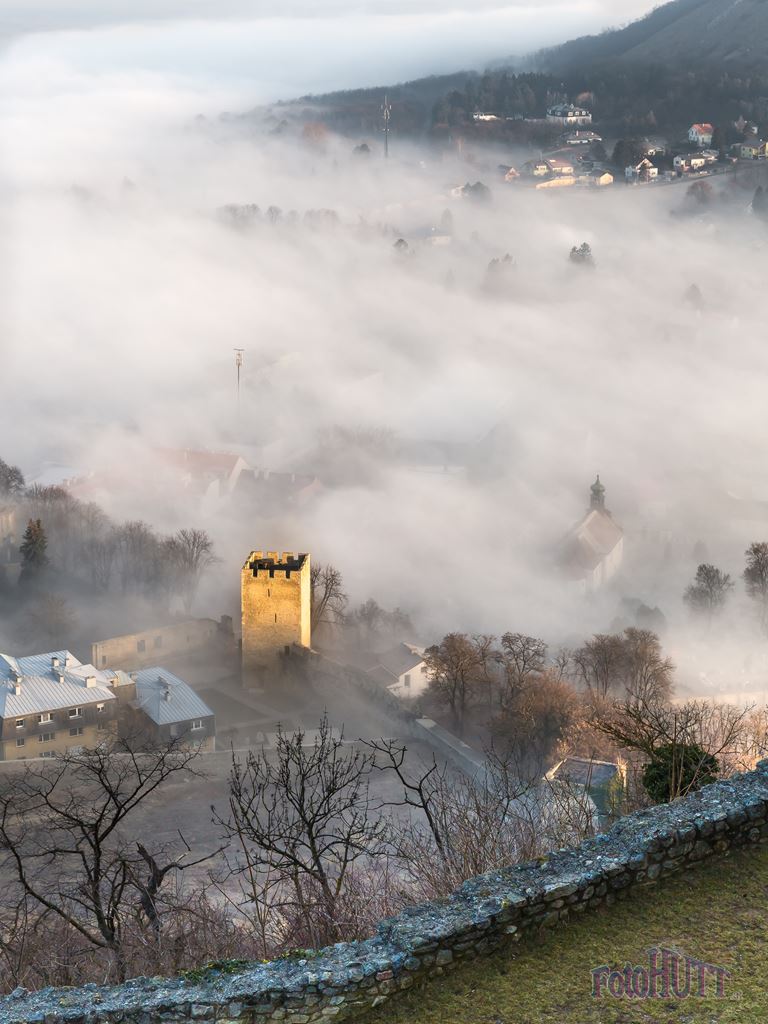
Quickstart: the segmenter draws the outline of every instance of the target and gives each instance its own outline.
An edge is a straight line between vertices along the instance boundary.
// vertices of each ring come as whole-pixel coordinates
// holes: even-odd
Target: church
[[[614,577],[621,567],[623,559],[623,531],[613,518],[605,503],[605,489],[598,476],[590,490],[590,504],[585,516],[569,532],[559,546],[558,562],[566,577],[585,593],[591,593],[597,591]]]

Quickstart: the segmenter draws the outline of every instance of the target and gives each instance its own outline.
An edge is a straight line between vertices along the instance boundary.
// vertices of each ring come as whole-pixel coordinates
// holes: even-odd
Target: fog
[[[351,155],[357,139],[330,138],[309,146],[296,128],[276,136],[262,120],[218,122],[218,110],[247,110],[278,87],[252,91],[235,76],[208,84],[213,58],[199,78],[129,64],[133,42],[110,28],[90,38],[36,37],[11,47],[0,66],[2,161],[3,417],[1,455],[34,478],[54,464],[121,475],[127,487],[102,501],[115,518],[141,516],[165,530],[191,523],[211,531],[221,560],[195,608],[200,615],[236,611],[239,565],[253,547],[304,550],[341,568],[351,600],[375,599],[412,612],[422,640],[456,629],[493,633],[513,628],[567,644],[622,617],[624,597],[660,606],[671,626],[667,644],[692,676],[713,666],[711,652],[701,659],[680,598],[695,569],[694,544],[705,543],[710,560],[738,575],[747,543],[768,537],[768,516],[742,511],[728,498],[768,501],[763,432],[766,354],[759,298],[765,270],[765,233],[748,215],[749,194],[720,218],[677,217],[685,187],[544,195],[503,185],[496,164],[524,159],[523,154],[478,151],[445,156],[393,136],[389,163],[374,136],[369,160]],[[238,451],[259,469],[317,473],[325,486],[313,502],[278,511],[192,502],[187,494],[155,503],[143,459],[156,446]],[[627,558],[621,584],[588,601],[566,586],[553,568],[553,547],[583,512],[597,471],[607,487],[607,504],[626,531]],[[747,650],[763,655],[742,597],[734,601],[721,660],[742,667]],[[236,230],[216,212],[232,202],[297,211],[299,219]],[[493,189],[488,206],[452,196],[454,186],[481,179]],[[587,240],[598,261],[594,273],[569,265],[569,249]],[[426,237],[448,208],[455,222],[451,245],[435,246]],[[472,447],[471,456],[425,457],[423,441]],[[509,252],[517,266],[490,290],[486,267]],[[337,211],[338,225],[310,226],[302,217],[317,208]],[[239,417],[235,389],[234,348],[245,349]],[[694,281],[706,298],[703,314],[682,301]],[[326,438],[339,427],[358,440],[333,448]],[[112,39],[116,45],[95,68],[96,43]],[[213,33],[224,63],[227,26]],[[394,251],[397,237],[408,240],[409,254]]]

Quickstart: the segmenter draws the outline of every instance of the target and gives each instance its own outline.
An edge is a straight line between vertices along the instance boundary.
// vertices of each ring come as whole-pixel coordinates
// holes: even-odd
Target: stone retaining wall
[[[395,993],[452,969],[456,964],[595,908],[615,901],[676,871],[692,871],[703,859],[725,855],[731,848],[768,839],[768,761],[763,761],[754,772],[713,784],[686,798],[622,818],[609,832],[586,841],[577,848],[555,851],[541,861],[498,871],[470,880],[448,899],[410,908],[397,917],[380,923],[376,936],[365,941],[332,946],[308,957],[255,965],[232,976],[213,970],[202,980],[139,979],[116,987],[85,986],[80,989],[48,989],[31,995],[21,990],[0,1001],[0,1024],[80,1024],[215,1021],[219,1023],[279,1021],[290,1024],[356,1020]]]

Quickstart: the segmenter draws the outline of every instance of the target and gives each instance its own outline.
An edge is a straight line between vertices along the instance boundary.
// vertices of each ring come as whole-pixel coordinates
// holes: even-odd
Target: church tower
[[[254,551],[248,556],[241,573],[242,649],[242,667],[244,673],[275,669],[281,656],[287,655],[294,644],[309,647],[311,643],[311,581],[310,554],[302,554]]]
[[[590,489],[590,510],[595,510],[607,512],[605,505],[605,488],[601,482],[598,474],[596,480]]]

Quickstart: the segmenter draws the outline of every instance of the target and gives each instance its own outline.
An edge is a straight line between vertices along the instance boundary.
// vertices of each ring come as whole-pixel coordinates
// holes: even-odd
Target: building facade
[[[592,124],[592,115],[590,111],[584,108],[575,106],[572,104],[558,104],[548,109],[547,114],[547,122],[554,124],[558,124],[568,128],[586,126]]]
[[[163,657],[175,657],[198,651],[226,634],[226,620],[217,621],[210,619],[195,619],[175,623],[149,630],[96,642],[91,646],[91,659],[93,664],[101,669],[118,667],[129,670],[153,666]]]
[[[18,760],[53,756],[96,746],[106,739],[117,735],[119,702],[115,679],[89,665],[83,665],[67,650],[19,658],[0,654],[0,756],[3,760]]]
[[[281,657],[288,654],[292,645],[311,647],[311,579],[310,554],[302,554],[254,551],[248,556],[241,573],[242,651],[242,666],[244,674],[258,673],[263,670],[274,670]]]

